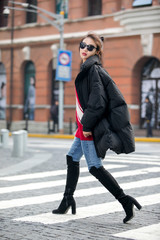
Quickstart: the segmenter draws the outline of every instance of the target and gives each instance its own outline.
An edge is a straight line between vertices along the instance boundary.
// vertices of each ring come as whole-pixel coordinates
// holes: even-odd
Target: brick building
[[[146,96],[149,96],[153,104],[153,125],[157,130],[160,125],[160,0],[106,0],[47,0],[19,0],[20,3],[29,3],[54,13],[59,13],[64,10],[64,46],[66,50],[72,51],[72,80],[64,83],[64,127],[66,130],[70,121],[75,122],[75,103],[74,80],[80,68],[81,59],[80,61],[78,48],[80,40],[88,31],[93,31],[104,36],[103,65],[107,70],[118,86],[127,101],[131,117],[131,121],[135,128],[144,128],[144,113],[145,107],[144,100]],[[32,96],[33,111],[31,116],[29,116],[29,130],[33,132],[47,132],[48,119],[50,118],[50,110],[52,105],[58,100],[59,88],[59,82],[55,80],[55,74],[57,55],[57,51],[59,47],[60,37],[59,31],[43,19],[38,10],[36,14],[28,7],[31,12],[27,12],[21,5],[14,5],[17,9],[11,11],[7,18],[2,14],[5,5],[12,7],[13,3],[5,0],[0,2],[0,77],[1,93],[0,100],[1,118],[0,123],[1,127],[7,122],[11,130],[17,129],[25,125],[25,111],[27,104],[27,93]]]

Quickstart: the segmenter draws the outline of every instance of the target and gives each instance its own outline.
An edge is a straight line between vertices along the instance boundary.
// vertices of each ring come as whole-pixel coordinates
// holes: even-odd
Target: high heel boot
[[[134,213],[133,210],[134,204],[140,211],[141,207],[141,206],[133,197],[126,195],[125,194],[113,176],[102,166],[98,168],[95,167],[91,167],[90,172],[93,176],[95,176],[110,193],[122,204],[122,208],[123,207],[126,214],[126,216],[123,220],[124,223],[128,222],[130,220],[134,217]]]
[[[67,155],[66,157],[67,161],[67,170],[66,185],[65,189],[64,196],[58,208],[52,211],[53,214],[63,214],[67,213],[70,207],[71,207],[72,211],[72,214],[76,214],[76,203],[73,197],[74,192],[76,188],[79,176],[79,162],[74,162],[72,158],[72,157]]]
[[[132,197],[128,195],[126,195],[121,197],[118,200],[122,205],[126,214],[126,216],[123,220],[123,223],[126,223],[131,220],[134,216],[134,205],[136,206],[139,211],[142,207],[135,198]]]

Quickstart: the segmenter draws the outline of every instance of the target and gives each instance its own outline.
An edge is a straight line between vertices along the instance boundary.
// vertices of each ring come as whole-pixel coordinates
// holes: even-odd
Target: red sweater
[[[83,114],[83,110],[79,101],[79,99],[76,91],[76,120],[78,128],[76,132],[75,137],[80,138],[80,140],[92,141],[93,139],[93,137],[92,136],[86,137],[83,135],[83,124],[82,126],[81,121]]]

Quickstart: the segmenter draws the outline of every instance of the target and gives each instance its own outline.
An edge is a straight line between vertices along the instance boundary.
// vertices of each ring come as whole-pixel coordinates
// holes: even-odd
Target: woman
[[[146,136],[148,137],[152,137],[153,136],[152,133],[152,127],[151,123],[152,117],[152,111],[153,107],[152,106],[152,102],[150,100],[149,96],[146,96],[145,101],[146,104],[145,115],[146,122],[147,134]]]
[[[26,114],[30,115],[28,117],[29,120],[34,120],[35,103],[35,96],[36,92],[35,91],[35,79],[34,77],[30,77],[30,84],[28,90],[28,92],[25,104],[24,110],[25,116]]]
[[[80,43],[80,54],[83,64],[81,65],[81,69],[75,81],[76,93],[76,117],[78,128],[76,132],[74,141],[67,155],[67,176],[64,196],[58,208],[52,211],[53,214],[65,214],[71,206],[73,215],[76,213],[76,204],[73,195],[78,181],[79,173],[79,161],[83,154],[84,154],[88,167],[90,173],[99,180],[104,187],[121,203],[127,216],[123,220],[124,224],[133,218],[133,209],[134,205],[139,209],[141,209],[141,205],[133,198],[125,194],[114,178],[102,165],[102,160],[105,156],[106,151],[110,148],[117,153],[128,153],[134,151],[134,139],[132,129],[129,120],[129,116],[127,106],[123,97],[113,81],[108,74],[102,67],[100,61],[102,54],[103,38],[99,38],[95,33],[90,33],[85,37],[84,37]]]

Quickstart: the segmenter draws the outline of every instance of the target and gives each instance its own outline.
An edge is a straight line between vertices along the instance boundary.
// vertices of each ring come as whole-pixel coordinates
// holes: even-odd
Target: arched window
[[[26,12],[26,23],[33,23],[37,22],[37,12]],[[37,6],[37,0],[27,0],[27,3],[30,4]],[[34,9],[29,6],[28,9],[28,10],[32,10],[36,11],[36,9]]]
[[[34,64],[30,61],[26,63],[24,74],[25,75],[24,78],[25,82],[24,80],[24,119],[34,120],[35,102],[35,97],[36,97],[35,93],[36,91],[35,86],[36,82],[35,77],[35,69]]]
[[[4,66],[1,62],[0,65],[0,119],[2,120],[6,119],[6,71]]]
[[[151,58],[144,66],[142,72],[141,92],[141,127],[144,128],[145,128],[145,107],[146,109],[145,98],[148,96],[153,106],[152,108],[153,110],[152,114],[152,118],[151,123],[154,128],[159,129],[160,129],[160,62],[159,60],[155,58]]]
[[[100,0],[88,0],[88,16],[99,15],[101,15],[102,11],[102,1]]]

